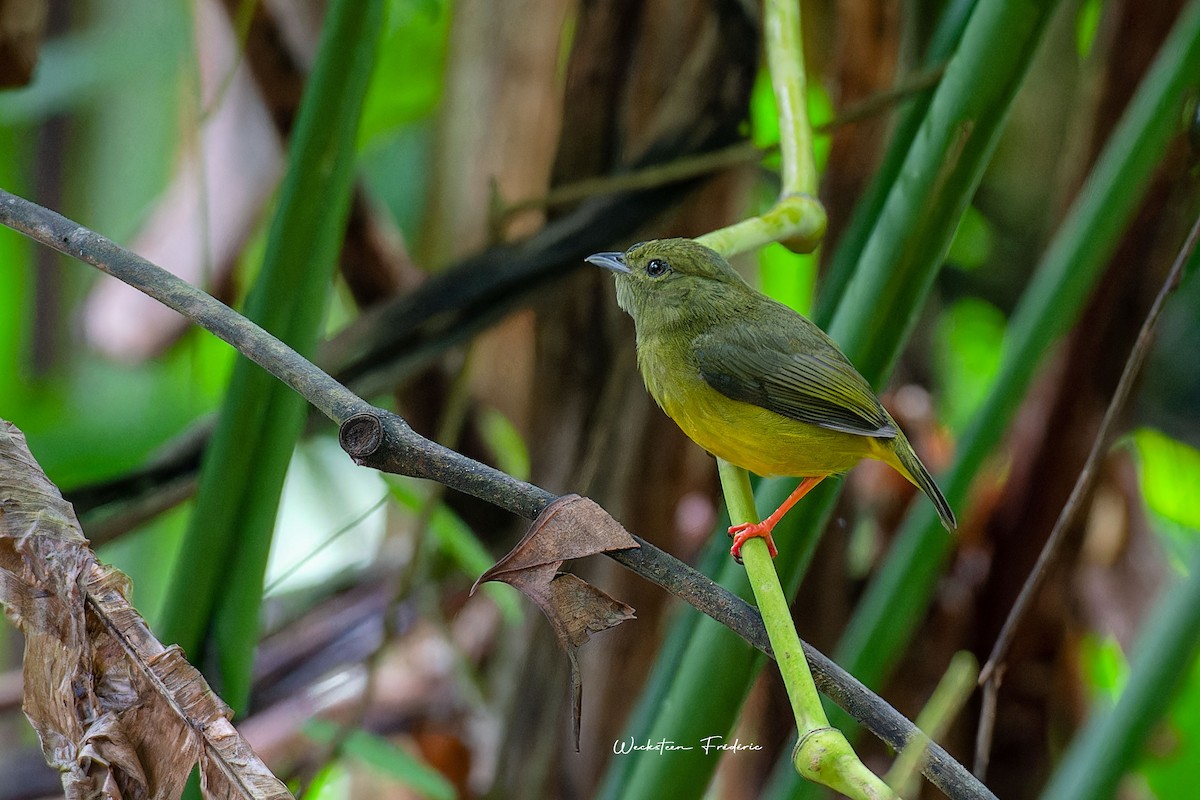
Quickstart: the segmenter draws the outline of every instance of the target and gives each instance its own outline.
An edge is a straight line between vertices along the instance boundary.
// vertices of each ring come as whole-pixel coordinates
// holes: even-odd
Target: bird
[[[638,367],[649,394],[685,434],[710,454],[763,477],[798,477],[802,480],[780,507],[761,522],[731,525],[732,554],[739,562],[742,544],[754,537],[765,538],[772,559],[778,554],[771,533],[778,521],[807,493],[827,476],[845,473],[865,457],[887,464],[927,495],[948,531],[958,528],[954,512],[898,425],[832,338],[804,316],[750,286],[719,253],[691,239],[673,238],[639,242],[623,252],[600,252],[584,260],[614,272],[617,303],[634,321]]]

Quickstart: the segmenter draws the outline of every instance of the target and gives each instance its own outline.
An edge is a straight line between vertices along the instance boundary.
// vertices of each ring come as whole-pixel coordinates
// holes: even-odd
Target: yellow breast
[[[763,476],[823,476],[847,471],[865,456],[892,462],[895,457],[881,440],[827,429],[794,420],[758,406],[729,398],[712,388],[686,359],[662,358],[664,354],[639,342],[639,362],[647,388],[656,401],[690,438],[713,455]],[[679,363],[681,367],[671,368],[670,363]]]

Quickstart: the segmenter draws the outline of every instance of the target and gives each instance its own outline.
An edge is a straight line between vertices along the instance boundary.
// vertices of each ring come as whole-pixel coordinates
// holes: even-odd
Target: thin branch
[[[500,197],[494,197],[492,228],[500,227],[512,216],[525,211],[559,207],[596,196],[628,191],[654,188],[686,179],[699,177],[731,167],[755,164],[780,150],[780,144],[758,147],[749,141],[743,141],[726,147],[626,172],[583,179],[555,187],[543,195],[506,203]],[[880,114],[891,106],[935,85],[944,73],[944,65],[912,74],[891,88],[873,94],[847,106],[835,118],[813,126],[813,133],[828,134],[838,128]]]
[[[597,195],[652,188],[704,175],[734,166],[756,163],[776,148],[759,148],[747,140],[716,150],[680,158],[672,161],[627,172],[579,180],[553,188],[542,196],[529,198],[506,204],[500,199],[493,215],[499,224],[513,216],[524,211],[555,207],[584,200]]]
[[[401,417],[370,405],[264,330],[205,293],[102,236],[54,212],[0,189],[0,223],[68,256],[83,261],[157,299],[220,338],[287,384],[340,426],[340,444],[358,464],[393,473],[434,480],[532,520],[557,496],[417,435]],[[755,648],[771,655],[762,619],[748,603],[652,544],[634,536],[640,547],[606,554],[625,567],[660,586],[738,634]],[[807,643],[801,643],[819,689],[892,748],[902,749],[918,732],[912,722]],[[993,798],[992,794],[939,746],[933,745],[922,773],[952,798]]]
[[[1180,282],[1184,266],[1190,258],[1200,238],[1200,217],[1198,217],[1180,250],[1145,320],[1127,360],[1115,391],[1108,405],[1086,461],[1063,508],[998,636],[987,662],[980,673],[979,682],[993,707],[1003,673],[1003,664],[1016,632],[1033,599],[1037,596],[1049,573],[1049,566],[1057,555],[1065,535],[1075,520],[1083,501],[1094,485],[1099,464],[1109,447],[1116,421],[1125,406],[1151,346],[1155,329],[1165,303]],[[986,769],[995,714],[982,716],[976,739],[975,773],[981,777]]]
[[[1002,684],[1007,665],[1002,662],[996,666],[991,677],[983,686],[982,693],[979,726],[976,739],[973,772],[981,780],[985,780],[990,762],[990,755],[998,703],[999,686]]]
[[[900,82],[889,88],[872,94],[855,103],[846,106],[834,119],[816,126],[815,131],[819,133],[828,133],[837,128],[875,116],[895,104],[905,100],[936,85],[941,79],[945,71],[945,65],[939,65],[904,76]]]
[[[105,237],[62,216],[0,189],[0,222],[32,239],[66,255],[84,262],[130,285],[183,315],[228,343],[245,356],[294,389],[329,418],[339,422],[350,416],[362,400],[288,346],[220,301]]]
[[[952,658],[946,670],[923,709],[918,714],[915,721],[917,726],[927,739],[923,741],[919,738],[900,752],[885,777],[885,781],[901,796],[913,796],[919,794],[917,779],[919,765],[926,756],[928,742],[943,738],[956,718],[976,685],[978,662],[972,654],[966,651],[959,651]]]

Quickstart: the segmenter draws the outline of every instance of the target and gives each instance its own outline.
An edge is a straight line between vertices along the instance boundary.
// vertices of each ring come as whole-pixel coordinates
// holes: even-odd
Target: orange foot
[[[742,563],[742,558],[740,554],[741,549],[745,542],[752,538],[760,537],[765,539],[771,557],[775,558],[778,552],[771,535],[774,525],[767,522],[745,523],[732,526],[727,531],[733,539],[733,544],[730,553],[738,563]]]

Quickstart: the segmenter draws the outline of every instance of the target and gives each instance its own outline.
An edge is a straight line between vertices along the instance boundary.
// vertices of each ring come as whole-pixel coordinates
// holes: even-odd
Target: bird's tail
[[[894,452],[908,477],[932,502],[943,525],[952,533],[957,527],[956,517],[951,507],[928,471],[902,433],[899,433]]]

